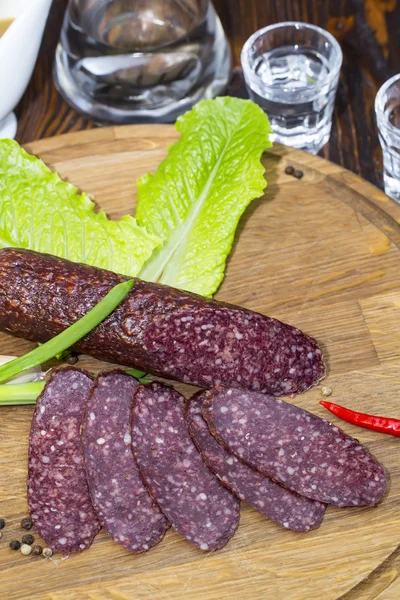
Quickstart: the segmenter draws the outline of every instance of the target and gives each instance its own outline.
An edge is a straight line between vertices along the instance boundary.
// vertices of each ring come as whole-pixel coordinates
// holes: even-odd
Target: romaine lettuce
[[[130,276],[136,276],[155,248],[161,245],[160,238],[139,225],[132,216],[125,216],[119,221],[109,220],[104,212],[95,212],[95,205],[85,193],[80,194],[75,186],[61,180],[57,173],[53,173],[41,160],[25,152],[15,141],[4,139],[0,141],[0,247],[14,246],[49,253],[72,260],[112,270]]]
[[[215,292],[223,279],[226,259],[231,249],[237,224],[245,209],[252,200],[261,196],[266,185],[263,166],[260,161],[263,151],[270,146],[269,135],[271,130],[267,115],[253,102],[229,97],[201,101],[189,112],[177,120],[176,127],[182,134],[180,140],[169,148],[168,155],[160,165],[154,175],[148,174],[138,180],[138,201],[136,216],[138,223],[163,240],[163,247],[155,251],[140,273],[140,277],[210,296]]]

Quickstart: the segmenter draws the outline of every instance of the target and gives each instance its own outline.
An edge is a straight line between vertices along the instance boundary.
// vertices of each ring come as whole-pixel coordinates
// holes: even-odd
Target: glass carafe
[[[56,86],[65,99],[79,112],[100,123],[165,122],[171,122],[201,99],[214,97],[223,91],[228,81],[230,68],[230,51],[222,26],[210,0],[70,0],[66,12],[56,55],[54,71]]]

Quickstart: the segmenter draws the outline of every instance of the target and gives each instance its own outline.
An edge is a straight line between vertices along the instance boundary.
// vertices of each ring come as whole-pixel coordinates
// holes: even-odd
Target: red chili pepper
[[[320,404],[326,408],[329,411],[343,420],[349,423],[375,431],[388,434],[396,437],[400,437],[400,419],[389,418],[380,416],[376,416],[357,412],[328,401],[320,401]]]

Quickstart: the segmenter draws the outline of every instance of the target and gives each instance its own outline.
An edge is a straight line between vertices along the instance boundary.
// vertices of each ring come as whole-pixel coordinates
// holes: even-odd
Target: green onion
[[[0,406],[26,405],[35,404],[38,397],[43,390],[47,382],[43,380],[42,381],[19,384],[0,384]],[[151,383],[153,380],[142,376],[147,374],[145,372],[134,369],[130,370],[125,370],[126,373],[136,378],[142,384]]]
[[[148,374],[147,373],[147,372],[135,369],[128,369],[130,370],[126,370],[125,373],[130,375],[140,380],[141,379]]]
[[[102,300],[84,316],[73,324],[60,334],[21,357],[15,359],[5,364],[0,367],[0,382],[8,380],[21,372],[37,366],[51,359],[56,355],[61,353],[65,350],[72,346],[104,320],[122,301],[134,285],[134,280],[129,280],[113,287]]]
[[[0,406],[15,405],[35,404],[37,398],[45,386],[46,382],[44,381],[40,381],[38,382],[34,382],[22,384],[10,384],[0,385]]]
[[[150,378],[139,378],[139,383],[143,385],[144,384],[151,383],[154,381]]]
[[[149,374],[146,372],[135,369],[129,369],[131,370],[126,370],[125,373],[130,375],[136,378],[142,384],[151,383],[152,379],[146,376]]]

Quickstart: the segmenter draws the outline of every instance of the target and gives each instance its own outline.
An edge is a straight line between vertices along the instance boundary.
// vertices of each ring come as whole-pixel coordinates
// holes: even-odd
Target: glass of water
[[[384,168],[384,183],[385,193],[390,197],[400,203],[400,74],[388,80],[379,90],[375,100],[375,109],[379,134],[380,143],[382,148]]]
[[[210,0],[69,0],[56,53],[54,72],[56,86],[65,99],[79,112],[100,123],[165,122],[173,121],[201,99],[214,97],[223,91],[228,81],[230,72],[230,50],[220,21]]]
[[[242,49],[241,59],[245,80],[251,99],[262,107],[269,116],[274,134],[273,139],[286,145],[303,149],[315,155],[329,139],[331,128],[334,103],[342,61],[342,52],[336,39],[326,31],[316,26],[299,22],[281,22],[258,31],[249,38]]]

